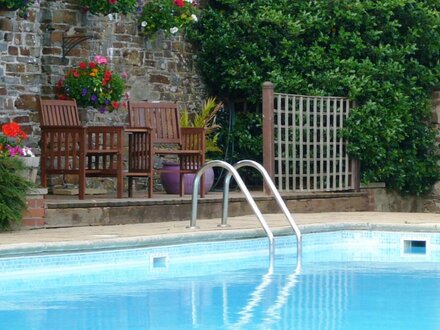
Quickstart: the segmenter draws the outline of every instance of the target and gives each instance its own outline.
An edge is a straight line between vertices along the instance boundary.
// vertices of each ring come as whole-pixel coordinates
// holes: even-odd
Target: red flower
[[[28,137],[28,136],[24,131],[20,131],[19,134],[20,138],[23,140],[27,139]]]
[[[79,68],[83,69],[87,69],[87,64],[84,62],[80,62],[79,64]]]
[[[104,80],[109,81],[111,78],[111,73],[110,71],[106,71],[104,75]]]
[[[95,68],[96,67],[96,63],[94,62],[90,62],[89,65],[90,68]]]
[[[72,74],[73,74],[74,77],[78,78],[80,76],[77,70],[73,70]]]
[[[113,5],[116,4],[117,0],[108,0],[109,3]]]
[[[119,107],[119,102],[115,101],[114,102],[113,100],[112,105],[114,109],[118,109]]]
[[[174,0],[174,4],[179,7],[184,7],[184,0]]]
[[[2,126],[2,130],[3,134],[10,138],[19,136],[22,132],[24,134],[21,130],[20,125],[14,122],[12,122],[10,123],[5,124]]]

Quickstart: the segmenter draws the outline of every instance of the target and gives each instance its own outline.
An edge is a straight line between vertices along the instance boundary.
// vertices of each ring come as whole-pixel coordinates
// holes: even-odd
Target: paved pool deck
[[[59,228],[27,230],[0,233],[0,256],[23,255],[39,253],[47,253],[135,247],[176,244],[188,242],[208,241],[247,238],[264,237],[265,234],[258,220],[254,215],[228,218],[229,227],[219,228],[220,219],[201,219],[197,221],[197,229],[188,229],[189,221],[159,222],[155,223]],[[292,215],[303,234],[314,232],[332,231],[345,229],[350,230],[372,230],[395,231],[428,232],[440,232],[440,214],[422,213],[346,212],[337,212],[333,213],[302,213]],[[284,214],[265,214],[264,217],[275,236],[293,234]]]

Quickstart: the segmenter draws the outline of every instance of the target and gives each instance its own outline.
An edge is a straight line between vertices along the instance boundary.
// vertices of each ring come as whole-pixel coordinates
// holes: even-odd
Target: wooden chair
[[[47,180],[49,175],[62,175],[71,174],[79,176],[79,199],[85,199],[86,177],[117,177],[117,197],[122,199],[123,191],[123,140],[123,127],[104,126],[86,127],[81,124],[77,107],[75,100],[48,100],[40,99],[41,153],[41,181],[43,187],[47,187]]]
[[[184,196],[184,182],[183,178],[185,173],[196,173],[205,162],[205,128],[180,128],[180,115],[176,104],[164,102],[130,102],[129,107],[129,127],[125,130],[130,134],[136,134],[129,141],[129,172],[126,174],[129,179],[129,196],[132,196],[132,181],[134,177],[149,177],[149,197],[151,197],[152,189],[152,172],[176,172],[176,171],[168,171],[161,169],[153,169],[153,159],[155,156],[162,157],[166,155],[176,155],[179,159],[180,169],[177,171],[180,175],[180,196]],[[201,197],[205,195],[204,180],[202,176],[200,192]],[[136,157],[136,150],[141,150],[142,157]],[[143,140],[141,137],[142,133],[146,136]],[[151,139],[147,137],[150,133]],[[144,133],[140,132],[144,129]],[[133,171],[134,167],[137,171]]]

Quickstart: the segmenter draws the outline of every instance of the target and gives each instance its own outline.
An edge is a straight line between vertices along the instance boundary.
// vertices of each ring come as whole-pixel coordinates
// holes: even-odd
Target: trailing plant
[[[118,74],[111,71],[107,64],[107,58],[100,56],[95,56],[94,61],[83,61],[79,63],[78,67],[68,70],[64,78],[59,80],[56,93],[59,99],[75,99],[78,105],[83,106],[90,106],[96,108],[101,112],[112,111],[118,109],[121,105],[121,100],[125,92],[125,83],[123,78]]]
[[[89,12],[95,15],[106,15],[116,13],[124,14],[126,15],[135,13],[141,5],[141,0],[80,0],[80,4],[84,10]]]
[[[387,186],[405,193],[419,194],[426,193],[438,178],[436,133],[428,123],[430,118],[429,104],[432,90],[440,86],[440,2],[432,0],[417,1],[411,0],[333,0],[323,1],[257,0],[251,1],[229,0],[212,0],[204,10],[200,22],[188,29],[188,35],[197,47],[197,66],[210,92],[221,97],[238,98],[258,102],[261,96],[261,84],[265,81],[273,81],[278,92],[314,95],[346,96],[355,101],[358,106],[352,113],[348,121],[344,135],[350,142],[348,150],[352,156],[361,160],[363,181],[377,180],[386,182]]]
[[[10,228],[15,224],[19,224],[26,209],[26,193],[32,185],[28,180],[18,174],[19,172],[25,169],[25,165],[21,162],[19,157],[0,157],[0,229],[5,230]]]
[[[154,0],[146,3],[143,7],[141,13],[138,18],[138,22],[140,34],[150,37],[154,35],[157,31],[162,30],[167,34],[174,34],[185,29],[188,26],[198,21],[198,2],[194,0]]]

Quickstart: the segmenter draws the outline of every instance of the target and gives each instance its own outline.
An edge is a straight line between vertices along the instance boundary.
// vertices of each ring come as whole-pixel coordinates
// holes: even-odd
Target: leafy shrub
[[[189,35],[198,48],[197,65],[202,76],[211,93],[223,97],[247,99],[256,102],[260,101],[262,81],[273,81],[278,92],[318,95],[347,96],[356,101],[358,108],[353,111],[344,134],[350,140],[349,153],[361,160],[363,181],[376,180],[385,181],[388,186],[406,193],[420,194],[428,191],[433,182],[439,178],[437,164],[435,132],[428,124],[430,116],[429,102],[432,90],[440,87],[440,2],[432,0],[417,1],[409,0],[328,0],[324,1],[256,0],[252,1],[232,0],[213,0],[204,10],[200,22],[189,31]]]
[[[34,4],[34,0],[0,0],[0,8],[4,9],[13,10],[17,10],[19,11],[19,15],[22,16],[26,17],[28,9]]]
[[[84,10],[89,11],[93,14],[98,15],[107,15],[112,13],[116,13],[127,14],[135,13],[139,5],[139,0],[80,0],[80,3]]]
[[[244,159],[249,159],[262,163],[263,138],[262,133],[262,121],[261,114],[254,111],[245,112],[241,111],[232,116],[227,112],[222,112],[220,118],[220,122],[222,129],[219,135],[219,143],[225,154],[225,160],[232,164]],[[242,168],[239,172],[246,184],[250,186],[262,185],[262,178],[260,173],[254,169]]]
[[[24,164],[21,162],[19,157],[0,157],[0,229],[3,230],[8,229],[14,224],[20,223],[23,213],[26,209],[26,193],[32,184],[24,178],[17,174],[19,171],[24,169]]]

